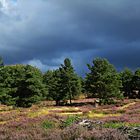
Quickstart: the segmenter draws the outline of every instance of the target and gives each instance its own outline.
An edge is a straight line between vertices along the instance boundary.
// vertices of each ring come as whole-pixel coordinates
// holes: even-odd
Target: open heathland
[[[86,99],[76,100],[72,101],[72,105],[62,106],[55,106],[53,101],[45,101],[33,106],[29,108],[16,108],[11,106],[7,106],[1,105],[0,108],[0,140],[8,140],[6,139],[14,140],[37,140],[48,139],[53,140],[58,139],[56,140],[81,139],[94,139],[92,138],[99,139],[114,139],[119,140],[128,139],[128,135],[124,133],[120,132],[118,128],[125,127],[135,127],[140,126],[140,99],[135,100],[131,99],[131,100],[126,99],[117,101],[117,103],[113,105],[106,105],[100,106],[95,108],[94,103],[95,99],[91,99]],[[79,122],[86,119],[96,123],[89,130],[88,127],[83,127]]]

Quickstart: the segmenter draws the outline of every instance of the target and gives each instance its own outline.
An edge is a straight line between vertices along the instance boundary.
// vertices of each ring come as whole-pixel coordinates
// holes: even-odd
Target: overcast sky
[[[126,67],[133,69],[140,67],[140,0],[68,0],[0,0],[0,55],[3,57],[6,64],[17,64],[15,63],[31,64],[37,66],[44,71],[50,69],[54,69],[58,67],[63,61],[65,57],[71,58],[77,72],[83,75],[87,71],[86,64],[91,62],[95,57],[104,57],[106,58],[117,67],[118,71],[119,70]]]

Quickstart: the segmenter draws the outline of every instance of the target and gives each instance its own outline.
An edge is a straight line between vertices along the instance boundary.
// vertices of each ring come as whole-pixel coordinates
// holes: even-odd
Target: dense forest
[[[54,100],[56,103],[56,105],[60,105],[68,100],[69,100],[70,105],[73,98],[74,99],[79,95],[83,94],[87,97],[94,97],[99,99],[100,104],[110,104],[114,102],[117,98],[122,99],[125,97],[128,98],[140,98],[140,69],[138,69],[134,72],[127,68],[120,72],[117,72],[116,68],[106,59],[100,58],[95,58],[91,65],[87,64],[89,71],[84,78],[78,76],[75,71],[70,59],[68,58],[64,59],[64,64],[61,64],[59,68],[55,70],[49,70],[44,73],[37,68],[30,65],[24,65],[20,64],[16,65],[4,65],[3,59],[1,57],[0,62],[0,102],[1,104],[17,106],[18,107],[29,107],[33,104],[45,100]]]

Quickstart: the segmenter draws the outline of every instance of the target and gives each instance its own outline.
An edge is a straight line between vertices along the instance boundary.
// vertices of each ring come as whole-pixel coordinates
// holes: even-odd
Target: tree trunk
[[[70,102],[70,106],[72,103],[72,101],[71,94],[69,94]]]
[[[60,101],[58,100],[56,100],[56,106],[59,106],[60,105]]]
[[[71,89],[69,85],[69,93],[70,105],[72,104],[72,98]]]

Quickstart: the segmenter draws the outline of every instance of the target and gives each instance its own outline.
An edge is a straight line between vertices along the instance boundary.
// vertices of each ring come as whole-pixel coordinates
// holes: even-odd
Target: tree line
[[[138,69],[134,72],[127,68],[121,72],[117,72],[114,66],[106,59],[100,58],[96,58],[93,60],[91,65],[87,64],[89,71],[84,78],[77,75],[72,64],[70,59],[68,58],[65,59],[63,64],[61,64],[59,68],[55,70],[49,70],[43,73],[37,68],[30,65],[20,65],[22,64],[14,65],[4,65],[3,59],[0,57],[0,104],[11,105],[21,107],[29,107],[33,104],[40,101],[47,100],[54,100],[56,103],[56,105],[60,105],[63,102],[69,100],[70,105],[75,97],[81,94],[83,94],[88,97],[92,97],[99,98],[100,104],[106,104],[113,103],[114,99],[126,97],[129,98],[140,98],[140,69]]]

